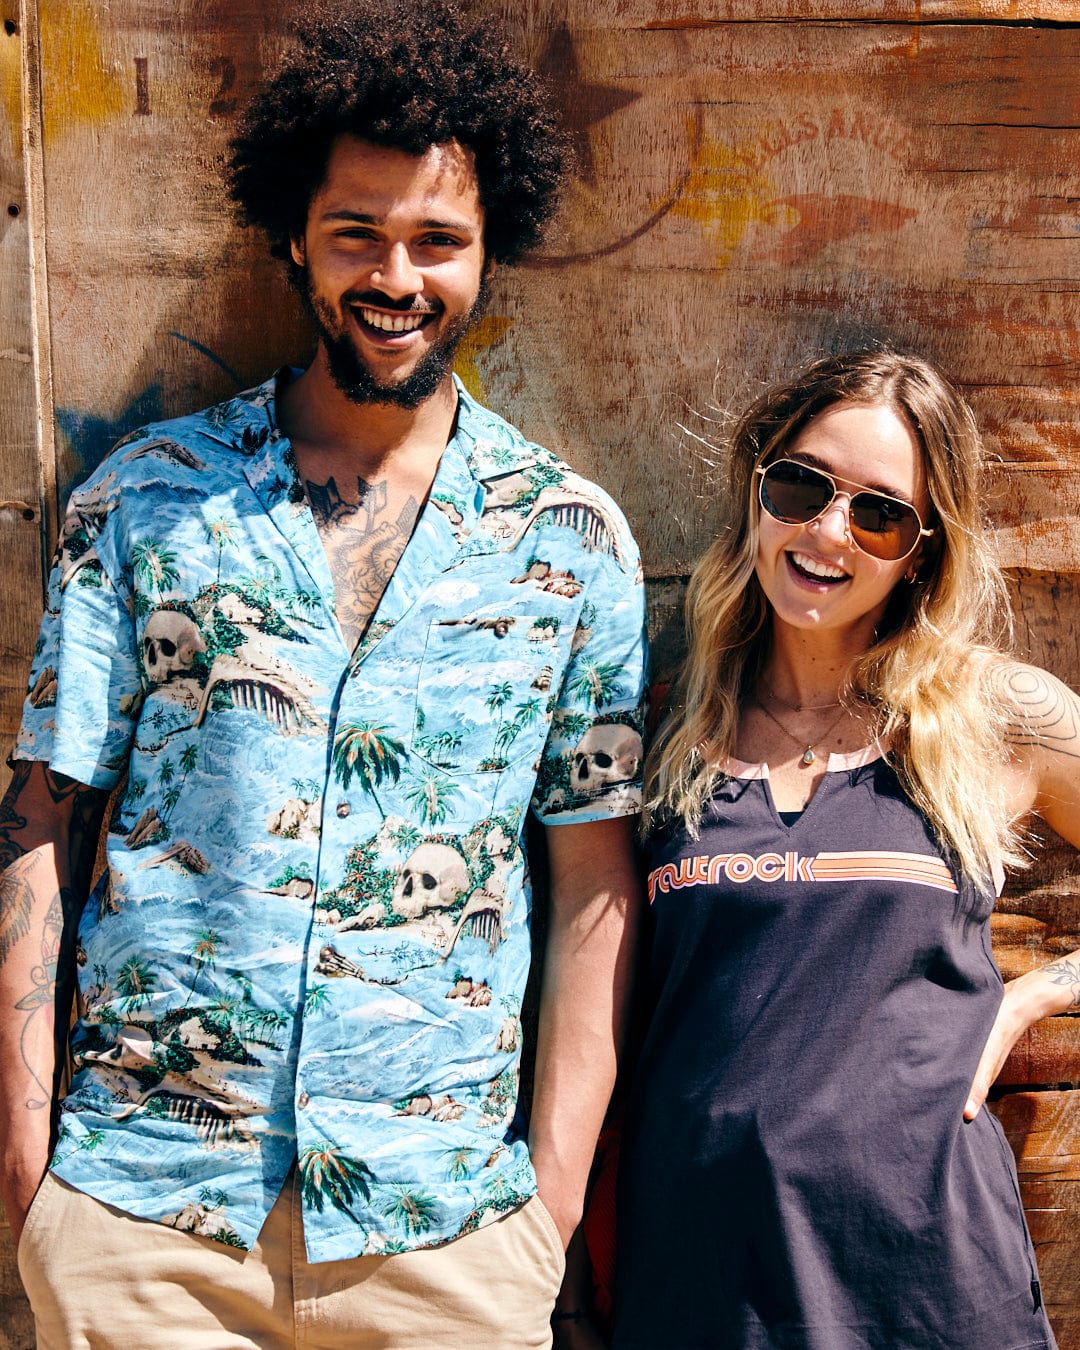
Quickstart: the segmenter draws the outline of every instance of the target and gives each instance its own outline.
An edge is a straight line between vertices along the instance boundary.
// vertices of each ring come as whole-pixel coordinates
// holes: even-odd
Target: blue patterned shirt
[[[525,1142],[515,1124],[523,990],[528,970],[530,897],[521,837],[529,805],[548,826],[625,815],[638,810],[645,618],[638,551],[610,497],[460,391],[459,417],[422,514],[362,642],[350,654],[336,622],[331,574],[288,440],[275,425],[275,379],[208,411],[145,428],[122,441],[70,501],[15,754],[117,795],[107,838],[108,867],[79,925],[80,1017],[73,1039],[75,1073],[52,1166],[69,1183],[124,1211],[249,1248],[295,1160],[313,1261],[439,1244],[519,1206],[536,1188]]]

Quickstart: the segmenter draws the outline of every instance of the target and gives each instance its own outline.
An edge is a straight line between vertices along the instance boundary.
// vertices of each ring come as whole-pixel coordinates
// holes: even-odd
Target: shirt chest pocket
[[[510,614],[431,621],[419,673],[412,751],[448,774],[498,773],[524,761],[535,759],[546,740],[553,698],[563,674],[558,621],[547,615],[514,613]]]

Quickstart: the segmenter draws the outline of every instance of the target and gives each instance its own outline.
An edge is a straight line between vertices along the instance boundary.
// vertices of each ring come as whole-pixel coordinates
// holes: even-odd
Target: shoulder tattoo
[[[1072,757],[1080,758],[1080,700],[1068,688],[1039,668],[1016,663],[1001,666],[993,676],[999,693],[1012,712],[1006,735],[1008,743],[1015,746],[1036,746]]]

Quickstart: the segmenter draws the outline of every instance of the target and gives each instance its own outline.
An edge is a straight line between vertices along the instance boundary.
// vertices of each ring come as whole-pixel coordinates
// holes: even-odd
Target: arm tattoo
[[[18,833],[26,828],[27,820],[17,809],[18,800],[30,776],[31,764],[26,761],[16,761],[11,780],[0,804],[0,868],[5,868],[27,851],[18,840]]]
[[[1006,737],[1008,743],[1015,746],[1037,746],[1075,758],[1080,758],[1080,702],[1072,692],[1042,671],[1034,667],[1016,664],[999,667],[994,676],[997,691],[1005,704],[1013,713]]]
[[[1064,958],[1062,961],[1051,963],[1044,968],[1045,972],[1052,977],[1052,983],[1070,988],[1072,1005],[1080,1008],[1080,965]]]
[[[75,978],[78,915],[89,888],[107,792],[88,787],[43,765],[43,781],[52,805],[66,814],[68,858],[56,860],[63,875],[65,861],[73,884],[61,887],[52,898],[41,923],[39,959],[29,971],[30,987],[11,1005],[14,1012],[23,1015],[19,1034],[20,1056],[34,1086],[24,1105],[30,1110],[49,1109],[56,1097],[64,1062],[64,1053]],[[49,835],[38,819],[31,834],[31,818],[19,808],[34,766],[19,761],[0,807],[0,940],[0,965],[6,963],[15,947],[32,933],[35,907],[33,851]],[[51,1085],[43,1082],[28,1040],[30,1031],[44,1018],[55,1043],[55,1079]],[[40,794],[35,800],[35,810],[40,810]]]
[[[74,924],[69,921],[77,908],[74,895],[66,888],[53,897],[43,926],[40,964],[33,967],[30,973],[33,988],[14,1005],[15,1010],[26,1013],[20,1037],[23,1062],[40,1095],[30,1095],[25,1104],[30,1111],[50,1108],[54,1099],[62,1067],[71,997],[74,989],[74,962],[65,959],[74,948]],[[38,1016],[46,1017],[55,1041],[55,1082],[49,1086],[43,1083],[26,1051],[26,1037],[33,1021]]]
[[[33,903],[33,892],[24,877],[9,871],[0,881],[0,966],[5,962],[10,952],[29,932]]]

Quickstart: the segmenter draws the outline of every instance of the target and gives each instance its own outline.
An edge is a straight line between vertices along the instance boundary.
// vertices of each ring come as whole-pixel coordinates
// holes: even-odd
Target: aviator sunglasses
[[[754,470],[760,476],[759,497],[761,505],[772,517],[786,524],[807,524],[822,516],[838,494],[848,496],[848,532],[853,543],[870,556],[882,561],[901,561],[913,551],[922,537],[930,537],[934,530],[926,528],[914,506],[904,501],[852,483],[860,490],[847,494],[828,473],[804,463],[788,459],[780,459]]]

